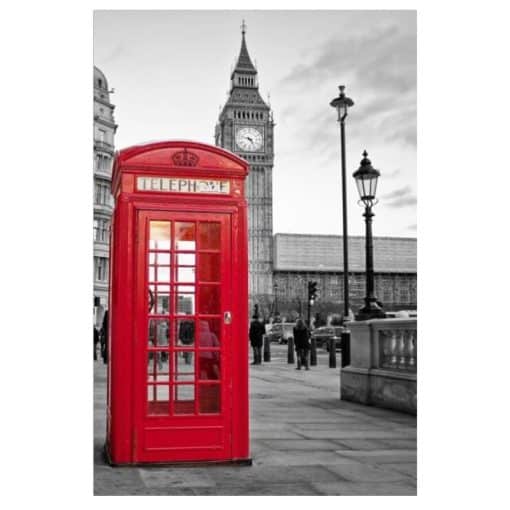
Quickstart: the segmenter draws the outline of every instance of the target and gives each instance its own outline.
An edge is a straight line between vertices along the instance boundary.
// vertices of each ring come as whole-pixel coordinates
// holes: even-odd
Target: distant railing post
[[[333,337],[329,339],[329,368],[336,368],[336,341],[335,337]]]
[[[268,336],[264,334],[263,345],[263,358],[264,362],[270,362],[271,360],[270,345],[270,340]]]
[[[294,352],[294,341],[293,337],[290,337],[288,340],[288,364],[293,364],[295,363]]]
[[[316,366],[317,364],[317,350],[316,339],[313,335],[311,338],[310,361],[310,366]]]

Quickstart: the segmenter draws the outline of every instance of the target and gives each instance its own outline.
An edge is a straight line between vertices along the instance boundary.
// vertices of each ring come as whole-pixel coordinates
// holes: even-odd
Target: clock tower
[[[273,299],[273,238],[272,215],[272,173],[274,157],[274,139],[273,135],[274,125],[272,111],[259,94],[258,73],[249,56],[245,40],[246,26],[243,20],[241,50],[236,64],[231,74],[229,96],[221,111],[215,131],[215,141],[216,145],[231,151],[243,158],[250,164],[250,172],[248,177],[246,194],[248,203],[249,251],[249,279],[250,315],[257,303],[263,313],[270,314]]]

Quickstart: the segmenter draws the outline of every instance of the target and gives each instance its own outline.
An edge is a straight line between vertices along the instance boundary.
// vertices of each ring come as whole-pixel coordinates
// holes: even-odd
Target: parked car
[[[271,325],[268,329],[267,335],[271,342],[277,342],[281,344],[288,344],[288,339],[293,337],[293,329],[295,325],[294,323],[277,323]]]
[[[335,339],[336,348],[341,348],[341,334],[344,327],[336,326],[324,326],[316,329],[312,331],[312,337],[315,338],[317,347],[323,347],[329,351],[329,342],[331,338]]]
[[[417,311],[415,310],[401,310],[399,311],[394,311],[386,312],[386,318],[417,318]]]

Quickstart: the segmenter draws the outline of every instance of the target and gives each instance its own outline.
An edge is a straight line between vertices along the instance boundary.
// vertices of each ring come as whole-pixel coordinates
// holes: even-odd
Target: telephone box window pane
[[[178,253],[177,256],[177,265],[192,266],[196,265],[195,264],[195,260],[196,260],[195,254],[185,253]]]
[[[169,305],[170,297],[168,293],[164,294],[165,293],[158,292],[157,296],[156,305],[156,314],[168,314],[169,312]]]
[[[175,222],[175,250],[195,250],[196,244],[195,224],[191,223]]]
[[[162,266],[158,266],[157,269],[157,282],[170,282],[170,267],[166,266],[160,267]]]
[[[191,267],[178,267],[177,270],[177,282],[182,283],[194,283],[195,281],[195,268]]]
[[[159,249],[170,250],[170,222],[164,221],[150,221],[150,225],[149,246],[152,249]]]
[[[201,380],[220,380],[220,351],[199,351],[198,355],[199,357],[199,376]]]
[[[149,352],[148,355],[147,373],[148,377],[148,381],[153,383],[158,382],[160,383],[165,382],[169,382],[169,360],[168,353],[164,352]]]
[[[148,281],[151,282],[155,281],[155,267],[153,266],[149,266],[148,271]]]
[[[175,358],[174,371],[177,376],[182,375],[190,375],[194,374],[195,369],[194,358],[194,351],[183,351],[179,350],[181,351],[175,352]]]
[[[201,285],[199,293],[199,314],[219,314],[221,309],[220,296],[220,286],[205,285]]]
[[[169,415],[169,387],[165,385],[147,385],[147,413],[150,415]]]
[[[220,253],[203,253],[200,255],[199,274],[199,280],[209,282],[220,282]]]
[[[162,265],[170,265],[170,254],[168,253],[164,253],[160,252],[158,253],[157,254],[157,264],[161,266]]]
[[[169,342],[169,334],[170,330],[169,325],[169,320],[165,319],[149,319],[148,336],[148,343],[149,347],[164,347],[168,346]]]
[[[188,293],[183,293],[178,290],[177,297],[177,314],[183,315],[191,315],[195,313],[195,295]]]
[[[211,385],[205,385],[201,384],[198,389],[199,401],[199,411],[201,414],[212,413],[220,413],[220,408],[221,388],[219,384]]]
[[[189,384],[187,385],[182,384],[175,385],[174,414],[194,414],[195,389],[194,385]]]
[[[149,255],[149,264],[150,264],[154,265],[156,260],[156,254],[152,252],[150,252]]]
[[[195,341],[195,324],[194,320],[190,319],[177,319],[177,334],[176,336],[178,341],[176,345],[183,346],[193,346]]]
[[[200,319],[199,324],[200,325],[199,332],[199,347],[220,347],[221,329],[221,325],[222,323],[220,319],[207,318],[209,319]]]
[[[209,249],[220,250],[220,223],[208,223],[204,222],[199,224],[199,249]]]

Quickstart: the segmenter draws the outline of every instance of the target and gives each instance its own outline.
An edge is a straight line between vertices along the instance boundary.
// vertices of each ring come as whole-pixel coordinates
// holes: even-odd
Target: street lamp
[[[356,315],[356,320],[367,320],[377,318],[385,318],[385,314],[374,295],[373,245],[372,238],[372,207],[377,204],[376,193],[378,179],[380,175],[379,171],[372,167],[371,161],[367,158],[368,154],[365,150],[358,170],[353,173],[357,186],[360,197],[360,202],[364,205],[365,209],[364,213],[366,228],[366,290],[365,305]]]
[[[339,86],[340,93],[338,97],[333,99],[329,104],[337,110],[338,120],[340,124],[341,140],[341,158],[342,180],[342,204],[343,226],[343,268],[344,296],[344,320],[348,320],[349,314],[349,294],[348,271],[348,240],[347,217],[346,175],[345,139],[345,119],[348,113],[348,108],[354,105],[353,100],[345,96],[344,92],[345,86]]]

